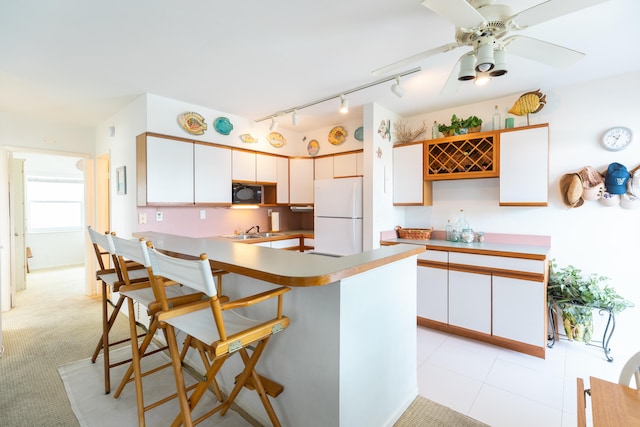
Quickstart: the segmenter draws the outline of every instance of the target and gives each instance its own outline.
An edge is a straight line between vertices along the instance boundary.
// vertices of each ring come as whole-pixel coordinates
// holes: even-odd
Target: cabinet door
[[[256,153],[256,182],[276,183],[278,178],[277,163],[278,157],[272,155],[268,155]]]
[[[236,181],[256,182],[256,152],[251,152],[236,150],[232,150],[232,179]]]
[[[357,176],[364,176],[364,152],[360,152],[356,154],[356,172]]]
[[[352,177],[357,175],[357,158],[356,153],[351,153],[347,154],[338,154],[333,156],[333,178],[346,177]]]
[[[277,172],[276,193],[277,191],[276,199],[276,203],[281,204],[289,204],[289,162],[288,158],[284,157],[277,157]]]
[[[193,156],[194,144],[150,136],[146,140],[147,198],[147,203],[194,203],[194,171]]]
[[[545,334],[545,292],[544,283],[521,279],[503,277],[494,275],[492,283],[493,301],[493,335],[537,346],[544,347],[546,339]]]
[[[393,152],[393,201],[394,205],[431,205],[432,201],[430,189],[432,184],[424,182],[423,167],[423,144],[410,144],[412,145],[398,146],[394,147]]]
[[[300,247],[300,241],[299,237],[294,239],[278,240],[271,241],[271,247],[274,248],[278,249],[291,248],[297,248],[295,249],[299,251]]]
[[[417,315],[420,317],[444,323],[448,323],[448,270],[445,268],[438,268],[418,266],[417,279]]]
[[[548,171],[549,141],[548,125],[543,126],[511,131],[503,131],[500,135],[500,206],[548,206]]]
[[[333,156],[314,158],[314,165],[315,169],[314,174],[315,179],[332,179],[334,176],[334,169]]]
[[[314,200],[314,159],[304,158],[293,158],[289,160],[290,174],[290,204],[313,204]]]
[[[487,334],[491,334],[491,275],[480,274],[449,270],[449,324],[471,330],[481,332]]]
[[[194,190],[196,203],[231,203],[231,150],[226,148],[200,144],[194,144]]]

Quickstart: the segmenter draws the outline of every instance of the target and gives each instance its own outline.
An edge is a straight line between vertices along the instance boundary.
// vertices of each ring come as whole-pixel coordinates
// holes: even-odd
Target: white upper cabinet
[[[334,176],[334,165],[333,156],[326,156],[324,157],[319,157],[314,159],[314,166],[315,170],[314,173],[315,179],[332,179]]]
[[[224,148],[215,146],[200,144],[194,144],[194,199],[195,203],[231,203],[231,150]]]
[[[511,131],[500,131],[500,206],[548,206],[548,169],[549,147],[549,130],[547,124],[531,126],[523,129],[515,129]]]
[[[281,204],[289,204],[289,159],[285,157],[277,157],[277,168],[276,203]]]
[[[193,144],[179,141],[151,136],[147,136],[146,141],[146,200],[143,204],[139,196],[138,205],[165,203],[194,203],[194,179]]]
[[[313,204],[314,200],[314,159],[310,158],[289,158],[290,190],[290,204]]]
[[[232,179],[235,181],[241,181],[256,182],[256,153],[252,152],[237,150],[232,150]]]
[[[256,153],[255,158],[255,171],[256,178],[254,179],[258,182],[275,183],[278,181],[278,157],[273,155],[268,155],[264,154]]]
[[[357,153],[349,153],[347,154],[337,154],[333,156],[333,177],[337,178],[342,177],[352,177],[358,175],[357,166]]]
[[[432,183],[424,181],[423,168],[423,155],[424,143],[400,145],[393,147],[393,201],[394,205],[432,205]]]

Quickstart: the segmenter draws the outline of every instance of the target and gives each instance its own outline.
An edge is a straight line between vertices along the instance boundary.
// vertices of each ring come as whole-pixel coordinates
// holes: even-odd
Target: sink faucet
[[[250,233],[255,227],[257,233],[261,232],[260,231],[260,229],[259,225],[254,225],[256,226],[253,226],[245,231],[246,234]]]

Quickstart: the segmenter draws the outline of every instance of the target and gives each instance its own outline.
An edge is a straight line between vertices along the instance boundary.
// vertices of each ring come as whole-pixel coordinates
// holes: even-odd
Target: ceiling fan
[[[541,40],[520,35],[509,35],[513,31],[520,31],[532,26],[609,0],[549,0],[514,14],[510,6],[503,4],[494,4],[494,0],[422,0],[421,4],[455,25],[455,42],[424,51],[373,71],[373,75],[382,75],[429,57],[461,47],[472,48],[460,57],[443,88],[442,93],[457,91],[457,81],[474,80],[476,84],[486,83],[492,77],[500,76],[507,73],[507,53],[527,58],[545,64],[557,67],[565,67],[573,64],[583,57],[584,53]]]

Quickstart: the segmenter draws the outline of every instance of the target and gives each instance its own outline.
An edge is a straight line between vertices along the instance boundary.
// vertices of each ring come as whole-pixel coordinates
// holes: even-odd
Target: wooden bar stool
[[[110,347],[130,341],[130,337],[112,341],[109,334],[125,300],[121,294],[115,304],[109,297],[114,292],[118,292],[119,288],[124,282],[122,274],[116,257],[111,234],[107,233],[103,234],[97,232],[89,226],[88,230],[94,249],[98,263],[98,267],[95,278],[101,282],[102,304],[102,333],[91,359],[93,364],[102,350],[103,355],[104,373],[105,394],[110,394],[110,369],[131,361],[128,359],[111,364],[109,351]],[[146,269],[140,265],[130,265],[130,278],[132,282],[149,281]],[[114,308],[109,315],[109,304]]]
[[[270,402],[261,378],[254,369],[272,335],[289,327],[289,318],[282,314],[283,295],[291,289],[287,287],[279,287],[262,293],[223,303],[218,297],[216,285],[207,256],[202,254],[199,260],[183,259],[166,255],[150,247],[149,256],[151,265],[149,276],[161,303],[161,311],[158,316],[161,327],[166,329],[181,411],[173,422],[173,426],[183,425],[189,427],[218,412],[224,415],[241,389],[250,379],[273,425],[280,426],[279,421]],[[236,352],[240,354],[245,366],[228,398],[197,420],[193,420],[192,412],[227,359]],[[182,370],[181,357],[176,338],[176,330],[182,331],[205,346],[210,362],[206,369],[206,373],[197,384],[196,388],[188,395]],[[174,282],[181,283],[207,295],[208,300],[179,307],[171,307],[166,294],[166,287]],[[257,321],[241,315],[233,309],[251,306],[278,297],[274,318]],[[253,349],[250,355],[247,348]]]

